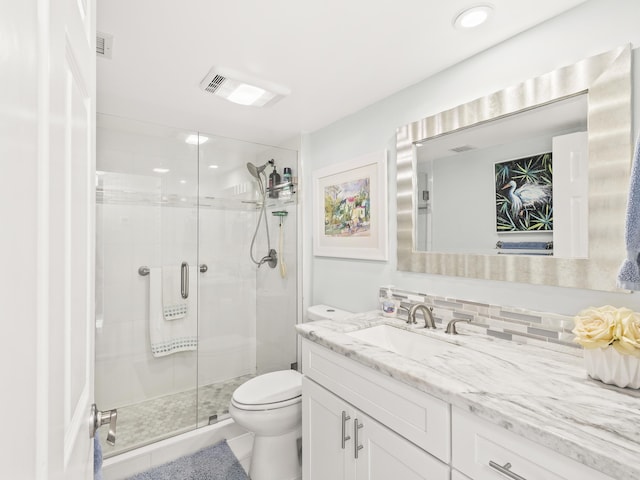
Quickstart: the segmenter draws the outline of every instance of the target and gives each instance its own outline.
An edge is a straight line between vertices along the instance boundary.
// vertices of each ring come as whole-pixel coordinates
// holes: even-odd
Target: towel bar
[[[138,269],[138,274],[141,276],[145,276],[149,275],[151,269],[147,266],[140,266]],[[200,272],[205,274],[208,270],[208,266],[205,264],[201,264],[199,268]]]

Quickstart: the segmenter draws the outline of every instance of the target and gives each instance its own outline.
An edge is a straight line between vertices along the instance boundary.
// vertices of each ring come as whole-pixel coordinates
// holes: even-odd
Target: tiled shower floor
[[[149,444],[194,429],[196,422],[196,408],[198,428],[215,422],[212,417],[217,414],[217,420],[227,417],[229,403],[234,390],[244,382],[253,377],[253,375],[246,375],[221,383],[200,387],[199,392],[195,389],[153,399],[136,404],[118,408],[116,435],[116,445],[112,446],[106,443],[106,438],[108,431],[108,426],[104,426],[99,430],[102,447],[105,458]]]

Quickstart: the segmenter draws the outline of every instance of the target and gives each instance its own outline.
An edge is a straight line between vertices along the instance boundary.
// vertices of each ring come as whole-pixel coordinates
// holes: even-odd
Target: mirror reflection
[[[550,255],[569,258],[585,258],[588,251],[587,102],[587,95],[583,93],[536,108],[415,143],[416,153],[415,206],[416,210],[416,249],[420,251],[515,255]]]

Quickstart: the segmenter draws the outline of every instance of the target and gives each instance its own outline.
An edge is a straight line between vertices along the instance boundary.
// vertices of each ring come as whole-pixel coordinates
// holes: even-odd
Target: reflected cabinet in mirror
[[[614,291],[617,269],[625,257],[624,226],[631,154],[631,48],[625,46],[560,69],[399,128],[397,133],[398,270],[474,278]]]

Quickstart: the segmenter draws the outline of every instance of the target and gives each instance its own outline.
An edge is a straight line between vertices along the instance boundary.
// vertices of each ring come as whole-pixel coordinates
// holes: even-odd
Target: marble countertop
[[[457,325],[460,336],[446,335],[442,329],[435,331],[408,326],[403,320],[382,317],[376,312],[368,312],[337,321],[324,320],[300,324],[296,328],[301,336],[397,380],[475,414],[489,421],[617,479],[640,479],[640,390],[624,389],[604,384],[587,376],[582,358],[536,346],[519,344],[487,336],[464,324]],[[419,362],[350,337],[345,333],[380,324],[386,324],[416,330],[416,334],[439,338],[452,344],[451,349],[440,351]]]

